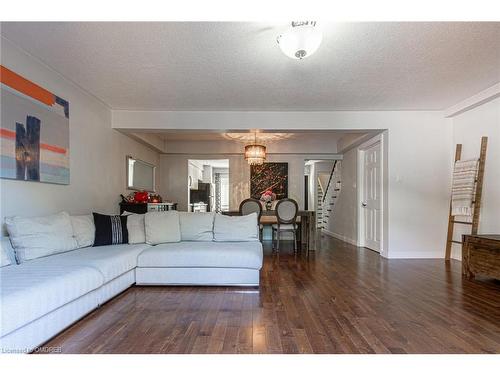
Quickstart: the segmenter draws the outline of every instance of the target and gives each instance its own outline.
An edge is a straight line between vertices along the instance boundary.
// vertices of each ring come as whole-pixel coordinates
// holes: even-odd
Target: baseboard
[[[345,236],[335,233],[325,229],[322,229],[322,233],[323,233],[335,238],[348,243],[355,246],[358,246],[357,241],[354,240]]]
[[[462,250],[461,248],[455,249],[457,248],[452,248],[451,255],[451,259],[454,259],[460,261],[462,260]]]
[[[382,256],[389,259],[444,259],[444,251],[438,251],[434,252],[407,252],[393,253],[389,252],[388,256],[381,253],[381,257]],[[330,236],[350,244],[359,247],[356,241],[347,237],[322,228],[322,233]],[[460,261],[459,255],[456,251],[452,253],[452,259]]]
[[[395,253],[391,253],[390,250],[387,258],[392,259],[443,259],[444,261],[444,252],[411,252]]]

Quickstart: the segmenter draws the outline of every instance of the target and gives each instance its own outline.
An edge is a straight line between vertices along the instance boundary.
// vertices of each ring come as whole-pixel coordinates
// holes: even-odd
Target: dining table
[[[316,212],[313,210],[299,210],[297,213],[297,224],[299,225],[300,235],[300,241],[303,246],[304,244],[307,251],[315,251],[316,247],[316,237],[317,233],[316,226]],[[260,221],[260,224],[265,225],[271,225],[278,222],[277,217],[276,210],[262,210]],[[223,214],[231,216],[240,216],[240,211],[225,211],[221,213]]]

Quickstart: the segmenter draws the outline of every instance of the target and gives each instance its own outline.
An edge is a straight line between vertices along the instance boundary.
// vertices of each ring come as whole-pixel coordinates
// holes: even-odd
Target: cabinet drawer
[[[474,247],[469,254],[469,266],[471,271],[476,274],[480,274],[498,279],[500,279],[500,251],[481,247]]]

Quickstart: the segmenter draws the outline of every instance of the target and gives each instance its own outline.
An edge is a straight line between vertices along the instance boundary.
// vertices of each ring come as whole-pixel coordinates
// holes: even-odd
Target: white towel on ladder
[[[452,192],[452,200],[451,204],[452,208],[451,214],[454,216],[472,216],[472,212],[473,200],[475,192],[475,184],[477,176],[479,160],[477,159],[473,159],[469,160],[460,160],[455,162],[453,177]]]

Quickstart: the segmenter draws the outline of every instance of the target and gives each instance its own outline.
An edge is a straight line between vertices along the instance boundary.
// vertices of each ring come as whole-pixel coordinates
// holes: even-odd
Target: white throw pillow
[[[214,241],[223,242],[227,242],[232,241],[236,242],[253,241],[259,241],[259,230],[257,221],[258,213],[252,213],[244,216],[231,216],[219,214],[215,214],[214,227]]]
[[[95,227],[92,215],[80,215],[76,216],[70,216],[74,236],[77,242],[79,248],[88,247],[93,245],[95,236]]]
[[[57,214],[43,217],[10,217],[5,220],[11,241],[16,253],[17,260],[21,263],[30,260],[72,250],[78,248],[77,242],[73,235],[73,230],[69,214],[65,212],[62,212]]]
[[[179,217],[178,211],[167,211],[165,212],[149,212],[145,214],[145,221],[146,243],[153,245],[162,243],[177,242],[181,240]]]
[[[10,265],[13,263],[11,258],[9,254],[9,249],[11,246],[8,238],[2,237],[1,240],[0,250],[1,254],[0,263],[0,267],[2,267]]]
[[[146,242],[145,223],[145,214],[137,214],[125,211],[124,211],[122,215],[128,216],[127,219],[128,241],[129,244],[138,244]]]
[[[212,241],[213,237],[214,213],[200,213],[180,212],[179,214],[180,220],[181,241]]]

